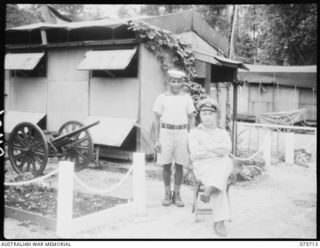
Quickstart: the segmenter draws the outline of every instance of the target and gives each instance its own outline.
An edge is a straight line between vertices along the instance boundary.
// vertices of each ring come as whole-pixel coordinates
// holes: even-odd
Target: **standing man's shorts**
[[[177,130],[168,129],[164,128],[160,128],[159,140],[161,145],[161,153],[157,153],[157,162],[159,165],[170,164],[174,161],[176,163],[185,166],[189,165],[189,156],[187,142],[188,133],[187,129]]]

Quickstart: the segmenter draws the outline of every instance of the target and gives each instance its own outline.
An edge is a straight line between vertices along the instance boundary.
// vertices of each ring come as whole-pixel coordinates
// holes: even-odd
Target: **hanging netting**
[[[278,112],[264,113],[257,116],[257,122],[260,123],[266,124],[285,125],[292,125],[299,122],[305,122],[306,120],[306,110],[307,109],[303,108],[302,109],[287,111]]]

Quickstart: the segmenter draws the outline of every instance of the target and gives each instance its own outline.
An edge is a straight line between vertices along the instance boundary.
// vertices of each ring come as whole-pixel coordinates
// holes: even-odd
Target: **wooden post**
[[[74,163],[69,161],[60,161],[58,171],[59,174],[58,179],[58,186],[57,209],[57,226],[56,231],[58,237],[65,238],[70,238],[72,234],[72,224],[73,202],[73,183]]]
[[[317,129],[315,129],[315,138],[314,136],[315,142],[314,140],[315,145],[314,149],[315,153],[315,159],[317,162]]]
[[[91,108],[90,100],[91,98],[90,96],[91,92],[91,84],[92,74],[92,70],[89,70],[88,75],[88,86],[87,90],[88,98],[88,116],[90,116],[91,112],[90,108]]]
[[[137,74],[139,79],[139,86],[138,105],[137,120],[138,126],[135,126],[136,134],[136,151],[138,151],[140,152],[142,148],[142,135],[141,131],[142,123],[142,99],[143,88],[142,85],[142,69],[141,71],[142,65],[142,60],[143,62],[142,54],[142,50],[140,47],[143,45],[141,44],[139,45],[137,49],[138,57],[138,70]],[[136,39],[138,39],[138,36],[136,32]]]
[[[279,132],[280,132],[279,128],[277,128],[277,156],[279,153]]]
[[[272,112],[275,112],[275,95],[274,86],[274,82],[272,85]]]
[[[210,94],[211,78],[211,64],[209,63],[205,63],[206,67],[205,68],[205,90],[207,94]]]
[[[292,132],[286,132],[285,135],[285,163],[291,165],[295,164],[294,163],[294,133]]]
[[[100,147],[101,146],[97,145],[96,150],[96,157],[95,162],[96,168],[100,168],[100,159],[99,161],[100,157]]]
[[[266,169],[270,168],[271,162],[271,132],[270,130],[266,130],[265,132],[264,139],[264,146],[263,155],[265,162],[265,167]]]
[[[142,215],[146,214],[146,185],[145,178],[145,154],[143,153],[133,153],[133,201],[136,208],[136,214],[138,215]]]
[[[233,83],[234,88],[233,93],[233,119],[232,136],[232,154],[236,155],[235,154],[236,150],[237,136],[236,128],[237,116],[237,101],[238,97],[237,90],[237,83]]]
[[[44,30],[39,31],[41,32],[41,35],[42,45],[47,45],[47,38],[46,31]]]

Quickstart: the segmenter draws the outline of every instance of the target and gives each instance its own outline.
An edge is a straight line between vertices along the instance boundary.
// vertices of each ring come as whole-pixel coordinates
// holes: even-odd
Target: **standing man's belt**
[[[187,128],[187,124],[175,125],[171,124],[161,123],[161,127],[163,128],[177,130],[185,129]]]

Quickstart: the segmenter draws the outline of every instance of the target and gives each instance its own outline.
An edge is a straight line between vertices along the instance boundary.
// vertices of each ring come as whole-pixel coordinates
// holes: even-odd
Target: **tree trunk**
[[[231,17],[231,25],[229,37],[229,47],[230,45],[229,52],[229,58],[231,58],[231,60],[234,56],[234,35],[235,31],[236,17],[238,9],[238,5],[234,5]]]

